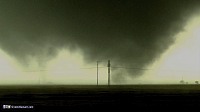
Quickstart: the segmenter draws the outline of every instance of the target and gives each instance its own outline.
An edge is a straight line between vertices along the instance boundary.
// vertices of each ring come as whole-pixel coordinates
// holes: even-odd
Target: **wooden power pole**
[[[110,65],[110,60],[108,60],[108,87],[110,84],[110,69],[111,63]]]
[[[97,62],[97,87],[98,85],[98,60]]]

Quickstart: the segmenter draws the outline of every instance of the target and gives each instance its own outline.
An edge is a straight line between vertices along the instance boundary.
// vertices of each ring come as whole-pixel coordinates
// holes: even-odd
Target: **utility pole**
[[[97,62],[97,87],[98,85],[98,60]]]
[[[108,86],[110,86],[110,69],[111,63],[110,65],[110,60],[108,60]]]

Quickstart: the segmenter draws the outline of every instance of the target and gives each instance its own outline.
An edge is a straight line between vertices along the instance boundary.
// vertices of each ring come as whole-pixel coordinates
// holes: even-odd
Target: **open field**
[[[151,109],[159,107],[169,107],[188,108],[200,107],[200,85],[114,85],[110,86],[102,85],[98,86],[94,85],[25,85],[16,85],[18,86],[10,85],[0,86],[0,101],[1,107],[6,104],[11,105],[33,105],[35,109],[30,109],[30,111],[42,110],[49,109],[94,109],[98,108],[103,110],[107,108],[122,109],[133,109],[137,108],[142,109]]]

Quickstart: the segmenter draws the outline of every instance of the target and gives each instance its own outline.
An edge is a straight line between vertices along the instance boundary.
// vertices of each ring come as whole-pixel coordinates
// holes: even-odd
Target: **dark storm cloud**
[[[57,55],[57,50],[61,48],[68,48],[73,51],[79,48],[83,51],[85,60],[88,62],[94,62],[100,59],[110,59],[113,66],[117,66],[122,63],[125,66],[137,67],[142,68],[151,63],[161,55],[174,41],[173,36],[182,30],[186,21],[191,14],[198,9],[198,1],[184,0],[0,0],[0,48],[19,60],[24,64],[28,64],[28,58],[26,57],[32,56],[38,59],[41,64]],[[135,76],[142,73],[141,71],[135,70],[128,70],[129,74]]]

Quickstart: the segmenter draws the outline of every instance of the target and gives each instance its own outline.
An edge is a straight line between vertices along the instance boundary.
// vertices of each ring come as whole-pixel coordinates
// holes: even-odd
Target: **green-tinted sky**
[[[59,50],[65,48],[73,52],[74,51],[80,50],[85,62],[88,63],[93,63],[99,60],[106,60],[110,59],[112,62],[112,66],[119,66],[121,65],[129,67],[144,68],[155,61],[168,47],[174,43],[175,35],[183,30],[187,20],[195,13],[199,10],[199,0],[0,0],[0,48],[8,54],[13,57],[25,66],[29,66],[32,56],[39,64],[39,66],[44,67],[48,61],[54,58],[57,54]],[[127,69],[127,73],[131,76],[137,76],[142,74],[142,70],[134,70]],[[116,72],[115,78],[116,80],[123,77]],[[114,74],[115,69],[113,69]]]

